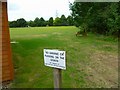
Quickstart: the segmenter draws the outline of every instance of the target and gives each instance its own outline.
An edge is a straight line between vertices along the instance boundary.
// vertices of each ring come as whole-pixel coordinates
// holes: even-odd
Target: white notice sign
[[[47,66],[61,69],[66,69],[65,55],[65,51],[53,50],[48,49],[44,49],[44,62],[45,66]]]

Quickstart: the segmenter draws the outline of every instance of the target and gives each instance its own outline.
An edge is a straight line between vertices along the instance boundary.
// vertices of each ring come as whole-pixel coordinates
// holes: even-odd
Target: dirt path
[[[114,54],[103,52],[98,51],[94,52],[94,53],[90,55],[90,60],[91,60],[89,64],[89,66],[88,64],[84,70],[88,73],[86,74],[88,74],[86,78],[88,85],[86,86],[97,87],[112,88],[117,88],[118,86],[118,56]]]

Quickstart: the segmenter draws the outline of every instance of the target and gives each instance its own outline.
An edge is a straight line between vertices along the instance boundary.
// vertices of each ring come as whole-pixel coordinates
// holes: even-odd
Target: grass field
[[[15,71],[15,78],[13,82],[11,83],[10,87],[15,88],[53,88],[53,68],[44,66],[43,53],[43,49],[54,49],[65,50],[66,52],[67,64],[67,68],[66,70],[62,70],[62,87],[65,88],[104,88],[117,87],[118,83],[118,42],[113,40],[109,37],[105,37],[100,35],[87,34],[89,35],[86,37],[76,37],[75,34],[78,30],[76,27],[33,27],[35,28],[29,27],[31,28],[11,28],[10,31],[11,37],[11,41],[15,41],[20,43],[12,44],[12,48],[13,60]]]

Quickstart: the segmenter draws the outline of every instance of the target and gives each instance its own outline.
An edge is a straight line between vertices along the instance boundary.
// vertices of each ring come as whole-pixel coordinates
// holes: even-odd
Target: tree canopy
[[[112,2],[74,2],[74,3],[70,5],[70,10],[71,8],[73,19],[74,17],[75,26],[80,27],[78,28],[83,28],[80,30],[86,30],[87,32],[90,31],[96,33],[107,35],[114,35],[118,36],[118,31],[120,28],[120,3]]]
[[[73,19],[72,16],[69,15],[66,19],[65,15],[61,15],[61,17],[56,17],[54,20],[53,17],[50,17],[49,20],[45,20],[42,16],[41,18],[36,17],[33,21],[31,20],[27,22],[25,19],[21,18],[22,19],[16,19],[18,20],[9,22],[11,28],[12,27],[28,27],[26,26],[35,27],[49,26],[70,26],[74,25]]]
[[[53,26],[53,17],[50,17],[48,23],[49,26]]]
[[[10,22],[9,21],[10,27],[26,27],[27,25],[27,23],[25,19],[23,18],[19,18],[21,19],[16,19],[18,20]]]

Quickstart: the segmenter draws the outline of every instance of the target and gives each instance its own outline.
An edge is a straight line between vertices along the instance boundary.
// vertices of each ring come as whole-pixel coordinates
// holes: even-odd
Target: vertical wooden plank
[[[12,59],[11,55],[12,57],[11,50],[10,39],[9,28],[8,21],[7,6],[7,2],[2,2],[2,48],[5,48],[3,49],[2,50],[3,53],[2,54],[2,65],[3,63],[2,68],[2,81],[13,80],[14,75],[13,72],[13,68]],[[8,56],[5,58],[3,58],[4,56]],[[4,65],[7,63],[8,63],[8,65]],[[8,66],[8,70],[6,69]]]
[[[59,90],[60,87],[61,89],[62,82],[61,71],[63,70],[55,68],[54,69],[53,73],[54,75],[54,86],[55,90],[57,90],[55,89]]]
[[[2,83],[1,85],[2,81],[2,2],[0,0],[0,87],[2,87]]]

